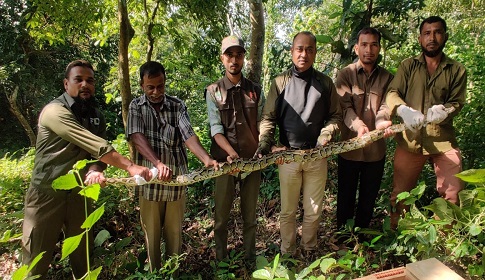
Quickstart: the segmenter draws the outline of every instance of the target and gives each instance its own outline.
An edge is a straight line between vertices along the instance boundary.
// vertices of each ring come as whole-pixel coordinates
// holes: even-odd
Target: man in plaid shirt
[[[206,167],[212,166],[217,169],[219,164],[210,157],[201,144],[191,125],[185,104],[179,99],[165,94],[166,75],[163,65],[157,62],[150,61],[140,66],[140,85],[145,94],[133,100],[129,107],[127,130],[126,135],[136,148],[134,161],[140,165],[149,167],[154,166],[158,169],[158,180],[170,180],[173,175],[188,173],[187,156],[184,144],[203,162]],[[136,188],[136,194],[139,195],[141,224],[144,231],[151,271],[155,271],[161,268],[161,254],[160,245],[162,234],[165,241],[165,257],[181,254],[182,236],[182,225],[185,207],[185,186],[166,186],[162,184],[146,184]]]

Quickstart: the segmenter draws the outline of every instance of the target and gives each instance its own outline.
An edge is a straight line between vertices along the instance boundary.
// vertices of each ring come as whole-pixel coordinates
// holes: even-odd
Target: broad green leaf
[[[253,279],[260,279],[264,280],[268,279],[272,279],[271,274],[270,272],[265,269],[260,269],[255,271],[254,271],[252,275]]]
[[[86,229],[93,227],[93,226],[101,217],[104,213],[105,210],[104,205],[106,204],[102,204],[101,206],[94,211],[89,215],[81,226],[81,228]]]
[[[358,257],[355,262],[355,268],[358,269],[365,263],[365,258],[363,257]]]
[[[418,185],[418,186],[411,190],[411,194],[418,197],[419,199],[422,196],[426,188],[426,186],[424,182],[420,182]]]
[[[10,239],[11,235],[11,230],[6,230],[3,234],[2,238],[0,238],[0,243],[2,243],[6,242]]]
[[[84,160],[80,160],[76,162],[73,166],[73,169],[78,170],[82,170],[90,161],[86,159]]]
[[[333,42],[333,38],[331,36],[325,35],[315,35],[317,42],[320,43],[327,44]]]
[[[27,277],[29,270],[27,265],[22,265],[20,268],[15,271],[12,275],[12,280],[23,280]]]
[[[326,259],[322,259],[320,263],[320,268],[322,272],[327,273],[329,269],[330,268],[334,265],[336,264],[336,260],[333,258],[324,258]]]
[[[101,246],[103,243],[111,237],[110,232],[104,229],[97,234],[94,241],[94,245],[97,247]]]
[[[119,250],[123,248],[129,244],[130,244],[130,243],[132,239],[132,237],[127,237],[125,238],[124,238],[118,242],[116,243],[115,248],[117,250]]]
[[[482,227],[481,226],[476,224],[472,224],[469,229],[469,231],[470,235],[475,236],[479,235],[482,231]]]
[[[436,242],[437,238],[437,233],[436,228],[432,225],[430,225],[429,230],[429,240],[431,244],[434,244]]]
[[[269,265],[269,263],[267,259],[263,256],[257,256],[256,259],[256,268],[258,269],[262,269]]]
[[[99,267],[94,270],[90,271],[88,275],[83,279],[88,280],[96,280],[98,277],[102,269],[102,267]]]
[[[468,208],[473,206],[476,198],[477,198],[478,190],[463,190],[458,193],[460,204],[461,207],[464,208]]]
[[[62,246],[62,255],[61,260],[65,259],[68,256],[78,247],[82,239],[85,234],[85,232],[75,236],[70,237],[65,239]]]
[[[86,197],[90,198],[96,201],[98,200],[101,189],[101,188],[100,184],[96,183],[97,184],[94,184],[87,186],[80,191],[79,194]]]
[[[61,176],[53,181],[52,185],[53,189],[58,190],[70,190],[79,186],[79,183],[77,182],[75,174],[72,173],[68,173],[68,174]]]
[[[461,179],[466,182],[474,184],[484,184],[485,182],[485,169],[469,169],[455,175],[457,177]]]

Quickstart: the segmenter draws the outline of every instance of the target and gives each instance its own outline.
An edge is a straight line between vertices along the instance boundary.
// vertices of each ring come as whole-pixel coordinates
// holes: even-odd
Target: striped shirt
[[[142,133],[147,139],[155,153],[159,155],[161,162],[173,170],[173,175],[178,175],[188,173],[188,163],[186,150],[184,144],[186,140],[195,135],[195,133],[190,123],[186,105],[180,99],[166,95],[159,113],[151,106],[145,94],[135,99],[130,103],[127,128],[126,134],[128,138],[135,133]],[[135,191],[136,195],[141,195],[146,199],[152,201],[174,201],[179,199],[185,195],[186,186],[167,186],[159,184],[148,184],[141,186],[135,187]],[[135,154],[134,163],[151,168],[153,164],[147,160],[135,149]]]

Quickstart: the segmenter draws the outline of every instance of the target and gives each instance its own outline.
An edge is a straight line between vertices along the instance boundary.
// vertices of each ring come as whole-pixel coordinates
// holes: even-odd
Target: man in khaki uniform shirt
[[[394,163],[393,190],[391,196],[391,203],[393,207],[391,215],[391,224],[395,229],[404,206],[400,203],[396,206],[396,198],[399,193],[410,190],[415,187],[420,173],[427,160],[432,161],[437,179],[436,187],[439,195],[453,203],[458,203],[458,192],[464,188],[463,182],[454,175],[462,171],[462,160],[461,153],[458,147],[452,120],[461,110],[465,102],[467,74],[463,65],[445,55],[443,49],[448,38],[446,22],[442,18],[435,16],[431,16],[423,21],[420,26],[419,42],[423,52],[418,56],[404,60],[399,67],[395,77],[389,87],[386,102],[393,114],[400,116],[409,129],[395,137],[398,144],[395,154]],[[453,107],[453,112],[449,114],[443,109]],[[423,127],[425,116],[427,124]]]
[[[64,83],[65,93],[54,100],[44,107],[39,117],[35,159],[31,183],[26,195],[25,200],[22,244],[23,252],[23,263],[29,266],[40,253],[45,252],[42,258],[29,273],[30,276],[39,275],[45,280],[57,241],[62,230],[66,238],[78,235],[84,231],[81,226],[85,219],[85,213],[91,213],[91,202],[88,198],[88,207],[85,211],[84,197],[78,194],[78,190],[54,190],[51,183],[57,178],[68,173],[77,161],[87,159],[96,159],[100,161],[88,165],[85,169],[81,171],[86,185],[97,183],[104,184],[106,180],[103,174],[104,167],[109,164],[128,171],[131,176],[140,175],[147,180],[152,179],[148,168],[136,165],[116,152],[112,146],[105,140],[106,125],[104,117],[94,105],[95,82],[93,68],[89,62],[82,60],[75,60],[66,67]],[[85,239],[69,257],[73,274],[77,278],[83,277],[87,271]],[[94,241],[91,235],[90,242]]]
[[[355,47],[355,51],[359,58],[357,62],[351,64],[340,71],[337,77],[336,86],[342,108],[344,121],[341,131],[342,140],[347,140],[357,136],[360,137],[367,132],[377,129],[385,129],[391,125],[390,112],[384,102],[387,88],[393,77],[388,71],[377,64],[380,48],[381,33],[373,28],[367,27],[359,31]],[[337,208],[337,228],[344,226],[348,219],[354,219],[354,226],[367,229],[371,220],[376,199],[379,191],[384,169],[386,146],[383,138],[363,148],[338,155],[338,185]],[[359,192],[357,207],[355,208],[357,188]],[[390,135],[389,131],[386,136]]]

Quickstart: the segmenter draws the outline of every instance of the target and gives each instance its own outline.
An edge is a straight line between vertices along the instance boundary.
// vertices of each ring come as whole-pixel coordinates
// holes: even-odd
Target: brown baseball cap
[[[246,53],[246,50],[244,46],[244,41],[241,39],[233,35],[231,35],[226,37],[222,40],[221,49],[221,53],[224,54],[228,48],[236,46],[241,47]]]

